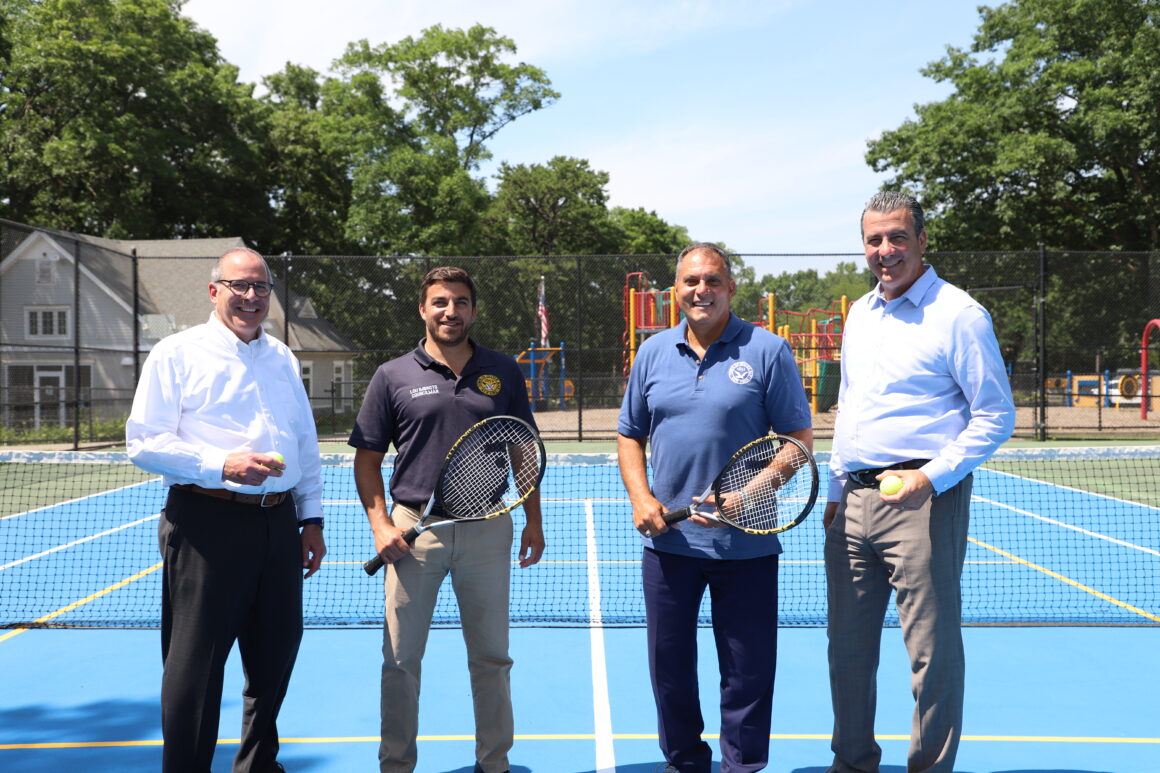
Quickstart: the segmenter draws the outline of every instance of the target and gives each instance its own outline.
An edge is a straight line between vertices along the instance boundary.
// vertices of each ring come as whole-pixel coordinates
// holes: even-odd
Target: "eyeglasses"
[[[261,297],[267,297],[271,292],[273,285],[267,282],[251,282],[244,280],[224,280],[215,280],[216,283],[225,284],[234,294],[241,295],[245,295],[252,287],[256,296]]]

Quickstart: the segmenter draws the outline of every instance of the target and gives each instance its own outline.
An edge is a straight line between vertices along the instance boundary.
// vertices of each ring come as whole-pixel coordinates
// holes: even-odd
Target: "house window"
[[[67,307],[26,307],[26,338],[47,338],[58,339],[67,338],[70,334],[70,322],[71,310]]]
[[[312,362],[301,362],[301,376],[307,397],[312,397]]]

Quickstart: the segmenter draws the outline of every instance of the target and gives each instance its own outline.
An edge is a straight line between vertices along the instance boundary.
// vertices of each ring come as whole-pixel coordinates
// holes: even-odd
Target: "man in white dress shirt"
[[[961,575],[966,549],[972,470],[987,459],[1013,432],[1015,407],[989,313],[963,291],[945,282],[923,258],[927,240],[921,206],[911,195],[883,191],[871,198],[862,215],[863,244],[868,267],[878,280],[876,287],[852,305],[844,328],[838,412],[830,467],[831,483],[824,518],[829,614],[829,664],[835,717],[832,773],[878,773],[882,753],[874,737],[877,669],[883,620],[891,592],[895,592],[901,625],[912,666],[912,690],[916,701],[907,767],[908,773],[951,773],[961,733],[965,663],[961,630]],[[902,489],[888,496],[877,488],[887,473],[902,478]]]
[[[139,467],[162,476],[169,493],[159,526],[159,545],[163,556],[162,629],[163,680],[161,689],[164,773],[208,773],[216,746],[225,662],[236,640],[245,674],[242,737],[233,765],[233,773],[272,773],[280,770],[276,721],[302,637],[302,580],[318,570],[326,550],[322,529],[320,459],[315,426],[296,359],[288,347],[264,334],[261,325],[268,313],[272,282],[268,267],[259,253],[240,247],[222,255],[212,271],[208,295],[215,309],[207,322],[160,340],[145,362],[126,429],[129,458]]]

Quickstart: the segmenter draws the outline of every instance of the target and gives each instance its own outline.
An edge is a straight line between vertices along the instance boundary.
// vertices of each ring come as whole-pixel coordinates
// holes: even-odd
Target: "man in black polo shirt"
[[[507,754],[515,736],[511,702],[508,607],[513,526],[510,514],[467,525],[424,531],[411,546],[403,538],[434,490],[443,458],[460,435],[479,420],[496,415],[514,415],[534,425],[522,373],[512,358],[475,344],[467,335],[477,316],[475,286],[465,269],[441,266],[428,273],[420,289],[419,312],[428,333],[413,352],[381,365],[372,378],[348,443],[356,449],[354,469],[357,488],[374,535],[376,549],[387,563],[382,680],[380,773],[411,773],[417,764],[418,706],[421,663],[440,585],[449,572],[459,605],[468,657],[476,725],[476,772],[500,773],[509,769]],[[538,493],[524,503],[526,519],[518,551],[521,568],[537,563],[545,549]],[[380,466],[392,442],[397,453],[389,490],[394,504],[389,510]]]

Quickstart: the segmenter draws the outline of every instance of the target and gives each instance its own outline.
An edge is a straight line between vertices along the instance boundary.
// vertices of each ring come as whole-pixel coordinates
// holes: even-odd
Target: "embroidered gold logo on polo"
[[[498,395],[501,389],[501,382],[499,378],[493,375],[481,375],[477,380],[477,386],[481,393],[491,396]]]

